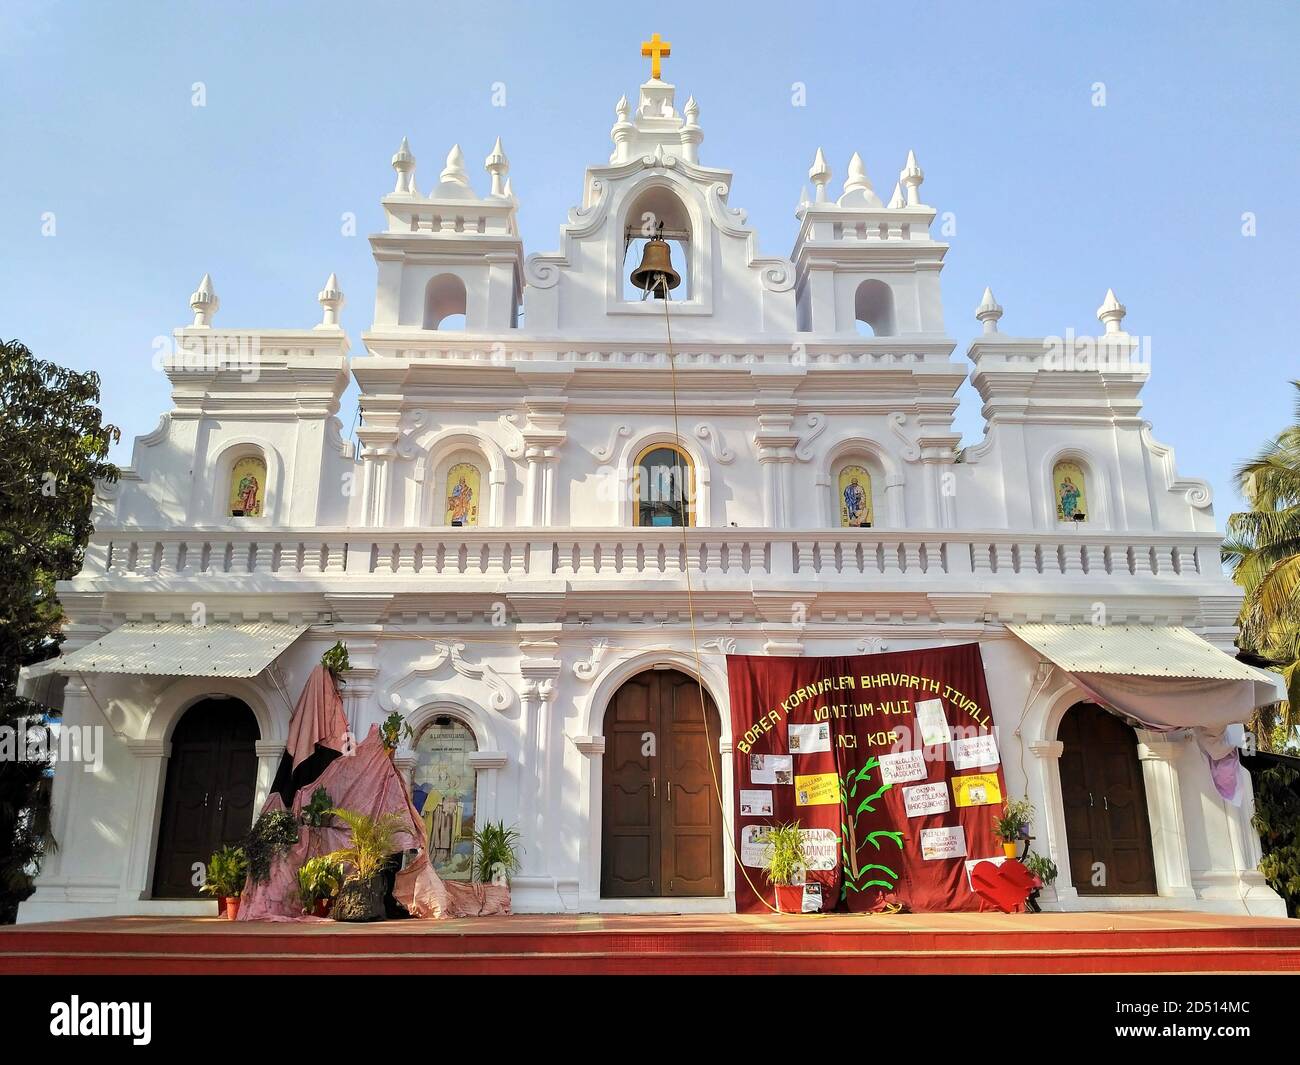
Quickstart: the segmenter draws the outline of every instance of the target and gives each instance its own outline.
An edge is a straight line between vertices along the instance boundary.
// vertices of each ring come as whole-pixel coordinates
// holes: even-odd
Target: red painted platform
[[[366,925],[229,922],[216,918],[118,917],[0,927],[0,973],[51,974],[835,974],[1300,973],[1300,920],[1146,912],[1119,914],[765,915],[533,915],[441,921],[401,921]]]

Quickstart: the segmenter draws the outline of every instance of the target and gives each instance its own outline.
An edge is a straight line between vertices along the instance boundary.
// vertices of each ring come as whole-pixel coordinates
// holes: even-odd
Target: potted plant
[[[327,827],[330,820],[334,804],[332,798],[324,787],[317,787],[313,792],[308,804],[301,809],[300,818],[303,825],[312,828],[318,828]]]
[[[346,682],[342,679],[342,674],[350,670],[350,663],[349,656],[346,646],[342,641],[339,641],[322,655],[321,663],[331,675],[335,681],[341,684]]]
[[[1010,799],[1005,803],[1002,815],[998,817],[995,823],[995,832],[1002,842],[1005,856],[1010,859],[1015,859],[1019,841],[1029,837],[1029,827],[1035,812],[1034,807],[1027,799]]]
[[[396,710],[389,714],[382,724],[380,729],[384,748],[390,758],[394,757],[397,748],[402,738],[412,739],[414,734],[412,730],[402,714]]]
[[[1046,856],[1030,852],[1023,860],[1025,866],[1039,881],[1041,886],[1032,891],[1027,901],[1027,905],[1030,912],[1041,912],[1037,900],[1042,887],[1050,886],[1060,874],[1053,860]]]
[[[519,848],[520,834],[514,827],[506,828],[503,821],[489,822],[473,834],[476,878],[480,883],[508,887],[510,877],[520,870]]]
[[[341,888],[345,872],[341,864],[326,855],[310,859],[299,868],[297,875],[299,895],[304,913],[308,913],[318,917],[328,917],[331,901]]]
[[[343,809],[334,809],[330,813],[345,822],[351,833],[350,844],[325,856],[343,867],[346,874],[337,894],[330,916],[339,921],[369,921],[385,917],[384,903],[386,888],[383,870],[396,848],[394,837],[405,825],[403,818],[395,813],[385,813],[376,817]]]
[[[240,896],[248,874],[248,862],[243,848],[227,844],[210,856],[204,882],[200,889],[203,893],[215,896],[219,903],[220,911],[230,920],[236,920]]]
[[[774,887],[776,906],[779,913],[801,913],[804,888],[804,876],[807,865],[803,836],[797,821],[788,824],[772,826],[757,840],[766,845],[764,869],[768,880]]]

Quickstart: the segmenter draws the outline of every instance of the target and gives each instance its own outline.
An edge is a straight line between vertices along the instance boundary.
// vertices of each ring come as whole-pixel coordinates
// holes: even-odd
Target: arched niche
[[[672,268],[680,275],[681,284],[670,293],[674,301],[690,300],[695,291],[693,274],[694,260],[692,252],[693,228],[690,214],[682,200],[675,191],[665,185],[654,183],[642,187],[630,201],[625,214],[623,227],[624,245],[620,269],[624,300],[640,301],[644,294],[630,282],[630,275],[640,263],[648,240],[658,237],[669,245]]]
[[[449,485],[454,467],[465,463],[479,469],[480,479],[477,493],[479,505],[477,521],[470,524],[480,527],[499,527],[505,524],[503,509],[507,469],[505,451],[487,434],[474,428],[453,428],[437,432],[417,442],[423,453],[416,459],[413,475],[418,490],[412,493],[407,509],[406,522],[409,527],[448,526],[448,501],[456,483]]]
[[[283,468],[278,451],[263,441],[250,438],[225,440],[210,466],[207,479],[209,499],[206,509],[215,523],[272,524],[277,520],[280,491],[283,480]],[[260,475],[261,481],[256,493],[259,504],[259,513],[235,515],[234,510],[246,509],[234,505],[241,492],[241,485],[251,479],[255,480]]]
[[[425,288],[423,319],[423,328],[427,330],[452,331],[464,331],[468,300],[467,290],[464,281],[457,275],[450,273],[440,273],[431,278]]]
[[[1103,467],[1083,451],[1072,447],[1046,453],[1043,457],[1040,478],[1044,527],[1051,528],[1063,525],[1110,528],[1110,491]]]
[[[845,439],[828,451],[824,467],[818,478],[818,488],[822,498],[822,526],[828,528],[853,527],[842,520],[845,507],[843,480],[847,471],[854,468],[866,471],[870,487],[872,528],[905,528],[904,476],[901,467],[888,450],[873,440],[863,437]]]
[[[878,337],[888,337],[896,334],[895,306],[894,295],[890,286],[882,280],[872,278],[862,281],[855,290],[854,305],[855,320],[859,332]]]

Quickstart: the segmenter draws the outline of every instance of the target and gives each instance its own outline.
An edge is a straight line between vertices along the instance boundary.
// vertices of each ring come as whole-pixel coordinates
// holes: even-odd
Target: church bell
[[[672,268],[670,247],[666,241],[657,237],[646,241],[640,265],[633,271],[630,277],[631,283],[648,295],[652,293],[655,298],[662,299],[667,298],[667,290],[675,289],[680,283],[680,275]]]

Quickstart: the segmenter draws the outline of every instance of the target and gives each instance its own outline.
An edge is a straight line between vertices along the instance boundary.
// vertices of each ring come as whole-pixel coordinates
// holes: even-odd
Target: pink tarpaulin
[[[414,917],[431,918],[509,913],[509,888],[492,885],[445,883],[436,873],[428,860],[423,822],[414,807],[406,783],[385,750],[379,730],[375,725],[353,754],[335,759],[318,778],[295,793],[292,812],[298,816],[316,788],[324,787],[336,807],[375,816],[394,812],[405,822],[394,838],[395,849],[418,852],[397,875],[393,895]],[[303,914],[297,891],[297,871],[307,860],[346,846],[351,836],[345,825],[338,827],[302,827],[299,842],[273,862],[268,880],[261,884],[246,883],[238,914],[238,920],[293,921],[310,922],[324,920]],[[280,796],[272,793],[262,812],[284,809]]]
[[[344,751],[349,726],[334,679],[325,667],[318,665],[313,670],[300,696],[291,718],[286,748],[294,770],[315,753],[318,745],[340,752]]]

